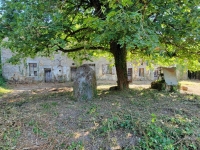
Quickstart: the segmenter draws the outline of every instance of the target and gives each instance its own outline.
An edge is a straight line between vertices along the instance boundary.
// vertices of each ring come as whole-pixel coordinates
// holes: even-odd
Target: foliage
[[[190,128],[194,125],[189,119],[179,116],[174,117],[170,118],[163,118],[163,122],[161,125],[159,121],[155,121],[156,116],[154,114],[152,117],[152,121],[146,126],[144,131],[143,132],[143,136],[139,143],[139,148],[144,149],[167,149],[165,150],[172,149],[176,150],[181,149],[198,149],[199,145],[198,143],[198,139],[191,139],[187,137],[194,135],[194,131]],[[168,125],[172,124],[171,125],[171,126]]]
[[[172,0],[163,2],[162,0],[153,0],[149,1],[141,0],[131,1],[133,0],[113,1],[98,0],[82,1],[69,0],[67,1],[52,1],[30,0],[26,1],[20,0],[4,0],[0,10],[2,15],[0,19],[1,25],[0,35],[1,39],[8,37],[10,42],[3,40],[2,45],[14,51],[18,52],[17,58],[29,56],[33,57],[37,54],[44,56],[48,56],[52,53],[58,50],[65,52],[69,52],[82,51],[77,53],[69,54],[70,57],[76,59],[79,64],[84,60],[90,60],[91,56],[97,52],[87,50],[99,50],[110,51],[110,42],[114,41],[118,43],[121,47],[126,46],[126,50],[130,52],[130,58],[148,60],[150,64],[160,64],[171,65],[175,63],[184,63],[189,68],[193,70],[200,68],[198,60],[200,54],[199,50],[200,42],[199,44],[200,17],[199,0],[189,1],[180,1]]]
[[[98,133],[104,135],[114,130],[121,129],[130,129],[130,130],[134,129],[135,125],[135,121],[136,122],[132,117],[130,114],[125,114],[121,117],[117,116],[112,116],[112,117],[107,119],[103,121],[101,126],[98,130]]]
[[[6,82],[6,81],[2,75],[1,73],[1,69],[0,71],[0,86],[5,86]]]
[[[1,60],[0,62],[0,97],[2,95],[10,92],[11,91],[7,89],[6,86],[6,81],[2,75],[2,70],[1,66],[2,68],[1,64]],[[1,58],[1,54],[0,56]]]
[[[84,147],[81,141],[77,141],[79,142],[72,142],[67,148],[67,149],[72,150],[77,150],[75,149],[84,150]]]
[[[0,87],[3,86],[5,86],[6,81],[2,75],[2,68],[1,55],[1,48],[0,51]]]
[[[10,128],[9,130],[3,131],[2,132],[3,135],[2,136],[3,139],[2,140],[4,141],[3,145],[0,145],[0,148],[3,149],[10,149],[11,147],[15,147],[15,146],[17,143],[18,138],[21,136],[21,132],[20,129]]]
[[[33,120],[30,120],[28,124],[31,128],[32,126],[32,132],[37,135],[42,135],[40,136],[47,137],[48,136],[46,132],[42,131],[42,129],[40,129],[39,125],[36,121],[32,119]]]

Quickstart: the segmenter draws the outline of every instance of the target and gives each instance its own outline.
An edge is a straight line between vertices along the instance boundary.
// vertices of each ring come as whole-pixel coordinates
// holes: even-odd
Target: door
[[[51,82],[52,80],[52,76],[51,69],[50,68],[45,68],[44,70],[45,76],[44,76],[45,78],[45,82]]]
[[[71,67],[70,71],[71,73],[71,81],[74,81],[76,74],[77,67]]]
[[[132,68],[128,68],[128,73],[127,71],[128,77],[128,82],[132,82]]]

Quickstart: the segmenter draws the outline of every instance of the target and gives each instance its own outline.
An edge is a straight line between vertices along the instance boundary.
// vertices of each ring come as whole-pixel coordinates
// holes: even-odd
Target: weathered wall
[[[34,80],[37,81],[44,81],[45,77],[45,69],[49,69],[51,72],[51,77],[52,81],[69,81],[70,79],[70,66],[72,65],[73,61],[67,58],[66,54],[64,55],[60,53],[55,54],[54,57],[50,58],[42,57],[37,57],[33,59],[29,58],[28,58],[24,61],[22,61],[18,64],[17,65],[13,65],[9,63],[6,62],[8,59],[12,57],[12,53],[10,50],[6,49],[2,49],[1,51],[2,53],[1,57],[2,61],[2,73],[5,78],[9,80],[26,81]],[[36,67],[37,74],[36,76],[32,75],[29,75],[29,63],[36,63],[37,65],[37,69]]]
[[[76,67],[73,60],[69,59],[66,54],[59,52],[53,55],[52,58],[41,57],[37,57],[33,59],[29,58],[17,65],[12,65],[8,63],[6,63],[6,60],[10,58],[12,56],[12,52],[10,50],[2,48],[2,53],[1,57],[3,66],[3,75],[6,79],[11,80],[15,80],[21,82],[45,81],[47,81],[47,77],[52,82],[56,81],[60,82],[71,81],[73,78],[73,73],[71,67],[76,68]],[[98,59],[94,59],[94,62],[85,62],[83,63],[88,64],[95,70],[96,74],[96,78],[99,80],[112,80],[116,81],[117,79],[115,66],[109,65],[114,63],[109,62],[106,58],[103,57]],[[153,80],[155,79],[154,74],[154,70],[147,70],[146,67],[147,69],[146,63],[142,63],[138,65],[132,65],[135,63],[131,62],[127,62],[127,71],[131,69],[132,81],[135,80]],[[30,68],[29,63],[33,63],[37,64],[37,68],[35,68],[35,69],[37,75],[31,74],[30,76]],[[141,75],[141,70],[143,70],[143,75]]]
[[[34,77],[36,81],[44,81],[45,79],[45,70],[50,70],[51,74],[51,80],[54,81],[69,81],[70,79],[69,75],[70,65],[71,65],[73,61],[69,59],[67,59],[66,55],[61,55],[61,53],[57,53],[59,54],[55,54],[54,57],[50,58],[42,57],[38,57],[34,59],[27,58],[27,62],[26,60],[27,66],[30,63],[37,63],[37,67],[38,75]],[[30,68],[29,69],[29,65],[27,68],[27,72],[28,72]]]
[[[16,78],[20,80],[24,80],[24,78],[26,75],[26,73],[25,68],[26,68],[23,64],[17,65],[10,65],[10,64],[6,62],[8,58],[11,58],[12,56],[12,52],[10,50],[6,49],[1,49],[1,54],[2,70],[2,74],[4,78],[11,80],[16,79]]]
[[[71,79],[71,67],[75,67],[73,60],[69,59],[66,54],[61,53],[61,52],[54,54],[52,58],[41,57],[37,57],[33,59],[29,58],[28,57],[25,61],[21,61],[18,65],[13,65],[9,63],[5,62],[12,57],[12,53],[10,50],[2,48],[1,50],[2,68],[2,73],[5,78],[9,80],[12,80],[20,82],[44,81],[45,81],[45,70],[50,70],[51,72],[50,76],[52,81],[62,81],[60,82],[66,81],[70,81]],[[96,75],[98,79],[112,80],[116,80],[116,74],[102,74],[102,65],[105,64],[109,64],[109,62],[104,58],[100,58],[102,59],[99,59],[94,62],[84,62],[87,64],[91,64],[95,65],[91,68],[95,69]],[[36,63],[37,65],[37,76],[31,75],[29,75],[29,63]]]

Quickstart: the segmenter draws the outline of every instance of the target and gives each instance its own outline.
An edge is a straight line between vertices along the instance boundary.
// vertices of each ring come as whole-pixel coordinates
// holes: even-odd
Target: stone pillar
[[[94,97],[96,96],[97,92],[97,87],[96,80],[95,71],[86,64],[83,65],[77,68],[76,75],[74,80],[74,84],[73,89],[74,97],[79,101],[86,100],[90,100]]]

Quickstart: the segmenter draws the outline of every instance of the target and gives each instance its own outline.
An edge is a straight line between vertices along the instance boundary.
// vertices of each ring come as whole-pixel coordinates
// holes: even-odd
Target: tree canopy
[[[79,56],[83,58],[105,51],[113,54],[117,71],[118,79],[118,86],[122,89],[127,86],[127,74],[121,72],[126,70],[126,65],[127,55],[131,58],[141,58],[145,60],[149,60],[149,63],[164,63],[169,65],[177,63],[185,63],[189,69],[195,70],[200,68],[199,60],[200,56],[200,0],[169,0],[165,1],[161,0],[58,0],[2,0],[0,23],[0,33],[1,41],[6,37],[10,40],[2,42],[2,46],[6,47],[16,52],[16,58],[26,57],[28,56],[33,57],[37,55],[50,56],[54,51],[71,52],[79,51]],[[75,59],[76,54],[71,54]],[[120,84],[120,80],[123,80]]]

